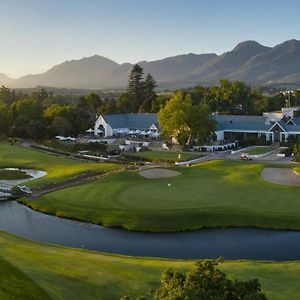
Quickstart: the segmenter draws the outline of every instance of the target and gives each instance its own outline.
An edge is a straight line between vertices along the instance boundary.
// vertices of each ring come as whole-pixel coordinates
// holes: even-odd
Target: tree
[[[11,104],[9,108],[9,112],[11,120],[11,125],[9,129],[9,133],[14,136],[23,137],[27,137],[35,139],[39,139],[43,137],[45,130],[46,125],[45,121],[43,117],[43,108],[41,102],[35,99],[27,98],[28,99],[23,99],[16,101]]]
[[[171,94],[169,93],[165,93],[167,94],[161,94],[157,96],[154,100],[151,105],[151,113],[155,113],[159,112],[160,109],[166,105],[167,101],[169,101],[171,97]]]
[[[129,81],[127,91],[130,100],[131,106],[131,111],[133,112],[137,112],[139,108],[142,104],[143,103],[145,98],[144,91],[144,86],[145,84],[143,80],[143,70],[137,63],[133,68],[131,72],[129,77]]]
[[[180,144],[185,145],[188,141],[189,137],[191,133],[191,129],[189,128],[188,123],[189,115],[192,109],[192,100],[188,95],[184,95],[182,91],[177,91],[173,96],[166,104],[158,113],[158,118],[159,126],[162,130],[162,134],[165,138],[169,138],[176,139]]]
[[[296,143],[293,148],[293,151],[295,159],[298,162],[300,162],[300,138],[298,138]]]
[[[213,138],[212,134],[214,133],[216,126],[215,122],[212,120],[209,106],[205,104],[200,104],[198,105],[193,105],[187,122],[191,130],[191,135],[189,143],[191,145],[196,141],[198,145],[202,145],[206,142],[209,143],[211,142]]]
[[[189,94],[185,94],[179,90],[173,96],[159,112],[158,115],[158,121],[164,137],[175,139],[184,146],[189,142],[191,146],[196,140],[198,144],[203,144],[206,139],[211,135],[215,128],[215,124],[213,120],[211,120],[209,107],[205,104],[193,105],[192,100]]]
[[[239,114],[248,115],[254,113],[254,97],[251,88],[242,82],[238,81],[232,82],[227,81],[229,80],[220,80],[220,86],[211,86],[207,99],[208,103],[213,111],[226,114]]]
[[[152,108],[152,103],[156,100],[157,96],[155,89],[157,87],[155,79],[154,79],[150,73],[148,73],[145,80],[144,89],[144,101],[139,109],[142,112],[151,112]]]
[[[10,89],[4,86],[2,86],[0,90],[0,104],[10,104],[17,100],[18,98],[18,96],[14,90],[10,90]]]
[[[217,267],[221,260],[204,260],[196,263],[192,270],[184,274],[177,271],[169,270],[164,271],[161,278],[161,284],[160,286],[154,295],[154,299],[159,300],[205,300],[209,299],[214,300],[267,300],[266,296],[261,291],[261,286],[257,279],[242,281],[230,278],[227,274],[218,269]]]
[[[122,113],[127,113],[132,112],[132,104],[130,96],[128,93],[122,93],[118,98],[116,102],[115,112]]]
[[[97,114],[100,107],[102,103],[101,97],[97,94],[93,92],[90,92],[86,97],[86,101],[90,111],[93,115],[94,118],[96,114]]]

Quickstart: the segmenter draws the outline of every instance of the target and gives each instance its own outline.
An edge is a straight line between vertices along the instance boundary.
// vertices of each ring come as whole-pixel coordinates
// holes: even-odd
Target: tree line
[[[108,96],[98,94],[93,92],[81,97],[71,97],[58,95],[50,91],[43,89],[28,94],[4,87],[0,88],[0,135],[25,138],[40,139],[46,139],[58,135],[78,136],[94,125],[95,117],[101,114],[146,112],[153,113],[169,109],[168,115],[176,114],[180,118],[177,124],[181,126],[181,133],[175,137],[187,144],[195,139],[203,140],[205,134],[201,131],[204,123],[209,125],[207,131],[212,129],[214,125],[206,121],[209,113],[216,112],[223,114],[239,114],[258,115],[266,111],[276,110],[285,106],[287,99],[285,94],[281,93],[272,96],[263,94],[240,81],[230,82],[222,79],[218,85],[209,87],[197,86],[192,88],[179,90],[174,93],[168,92],[158,92],[156,82],[151,74],[144,75],[143,70],[139,65],[135,65],[129,75],[128,86],[124,93],[109,94]],[[295,91],[289,98],[289,104],[294,105],[300,105],[300,91]],[[170,107],[166,108],[168,102]],[[172,136],[177,135],[173,132]],[[166,133],[170,134],[167,129]]]

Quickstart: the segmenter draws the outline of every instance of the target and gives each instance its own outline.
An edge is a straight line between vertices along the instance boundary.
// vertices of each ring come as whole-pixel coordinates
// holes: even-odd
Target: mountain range
[[[245,41],[240,43],[233,49],[220,55],[214,53],[202,54],[187,54],[170,57],[154,61],[142,61],[137,63],[144,69],[144,74],[151,73],[156,80],[160,87],[183,87],[197,84],[208,85],[215,84],[219,79],[240,80],[252,84],[263,85],[273,83],[300,84],[300,41],[292,39],[272,47],[264,46],[255,41]],[[40,86],[74,88],[85,88],[110,89],[126,87],[133,64],[129,63],[119,64],[103,56],[95,55],[93,56],[64,62],[53,67],[44,73],[24,76],[17,79],[11,79],[4,74],[0,73],[0,84],[13,88],[26,88]]]

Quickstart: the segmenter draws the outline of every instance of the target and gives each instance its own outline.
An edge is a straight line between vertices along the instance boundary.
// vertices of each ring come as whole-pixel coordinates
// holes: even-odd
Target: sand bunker
[[[180,175],[181,173],[176,171],[160,168],[152,168],[154,169],[149,169],[141,171],[139,173],[142,177],[149,178],[149,179],[162,178],[174,177]]]
[[[277,184],[293,186],[300,186],[300,176],[293,171],[292,169],[288,168],[264,168],[262,172],[261,173],[261,177],[266,181]]]

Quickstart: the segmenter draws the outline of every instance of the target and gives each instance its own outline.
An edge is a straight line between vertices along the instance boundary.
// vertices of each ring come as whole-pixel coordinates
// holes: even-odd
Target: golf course
[[[151,231],[156,232],[194,230],[209,227],[233,227],[237,226],[300,230],[300,188],[296,186],[290,186],[270,183],[262,179],[260,174],[267,165],[259,163],[247,163],[238,161],[222,160],[215,160],[184,168],[174,167],[170,169],[178,172],[177,176],[152,178],[146,178],[136,171],[130,171],[119,173],[88,183],[47,194],[37,199],[23,199],[22,202],[36,210],[60,216],[108,226],[121,227],[129,230],[140,231]],[[276,167],[289,167],[282,165],[277,165]]]
[[[300,205],[298,201],[300,194],[300,187],[270,183],[260,176],[264,168],[292,168],[290,165],[277,165],[227,160],[214,160],[188,167],[149,168],[114,173],[83,184],[48,193],[37,198],[23,198],[19,201],[36,210],[59,216],[107,226],[120,227],[130,230],[160,232],[193,230],[210,227],[221,227],[242,226],[300,230]],[[177,260],[122,256],[38,243],[20,238],[0,231],[0,268],[5,271],[0,273],[0,299],[7,299],[35,299],[118,299],[125,294],[134,297],[149,295],[150,290],[158,288],[161,272],[170,267],[184,272],[192,267],[193,260]],[[32,168],[45,171],[48,175],[27,183],[33,187],[45,186],[64,181],[78,174],[91,170],[102,172],[117,169],[117,164],[92,163],[63,157],[19,146],[2,143],[0,147],[0,167]],[[238,260],[225,262],[219,267],[232,276],[244,280],[255,278],[259,280],[268,299],[283,300],[298,299],[299,289],[300,261],[282,262]]]
[[[192,267],[193,261],[171,260],[140,258],[103,254],[84,250],[61,247],[27,241],[5,233],[0,232],[0,242],[1,246],[0,265],[1,269],[0,276],[0,299],[18,300],[22,291],[22,299],[117,299],[124,295],[130,295],[134,297],[145,295],[149,295],[149,291],[158,287],[161,272],[166,269],[171,268],[184,271]],[[288,262],[241,261],[226,261],[219,267],[226,272],[242,280],[253,278],[258,278],[262,285],[263,290],[270,299],[279,300],[297,300],[299,295],[299,288],[300,265],[299,261]]]

